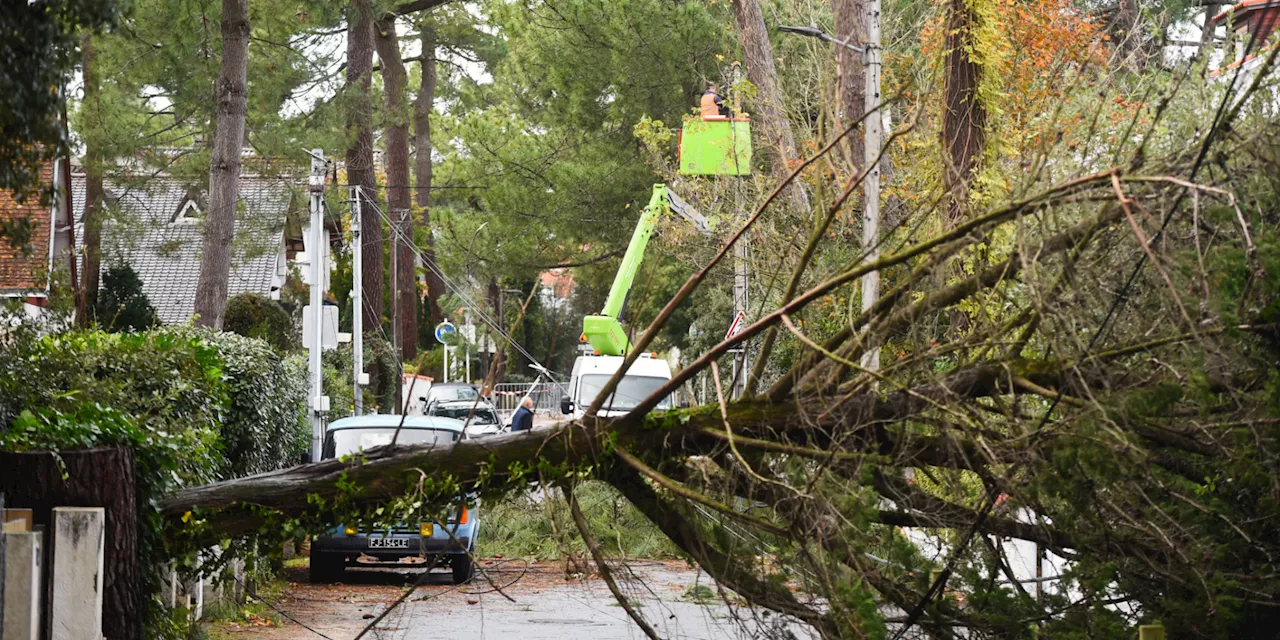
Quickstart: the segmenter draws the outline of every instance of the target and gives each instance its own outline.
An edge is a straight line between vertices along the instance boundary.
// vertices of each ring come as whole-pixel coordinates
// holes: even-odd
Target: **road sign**
[[[438,324],[435,329],[435,337],[439,343],[445,344],[448,337],[456,333],[457,329],[453,324],[447,321],[445,321]]]
[[[725,335],[725,341],[733,337],[739,332],[742,327],[743,321],[745,317],[745,313],[743,311],[739,311]]]

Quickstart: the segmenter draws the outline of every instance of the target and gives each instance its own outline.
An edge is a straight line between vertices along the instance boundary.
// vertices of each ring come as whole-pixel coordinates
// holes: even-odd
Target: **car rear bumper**
[[[473,547],[471,537],[458,535],[456,539],[414,536],[393,536],[389,539],[405,540],[404,547],[370,547],[370,541],[375,537],[357,536],[319,537],[312,541],[313,552],[349,556],[366,555],[381,559],[397,559],[410,556],[430,556],[446,554],[462,554]]]

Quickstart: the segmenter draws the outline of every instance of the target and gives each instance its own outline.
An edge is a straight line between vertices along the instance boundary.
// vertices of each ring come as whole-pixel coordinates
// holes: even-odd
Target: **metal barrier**
[[[533,397],[535,414],[541,414],[553,416],[559,416],[561,391],[554,383],[542,382],[536,383],[505,383],[495,384],[492,399],[498,411],[505,418],[511,416],[519,406],[522,398],[527,395]]]

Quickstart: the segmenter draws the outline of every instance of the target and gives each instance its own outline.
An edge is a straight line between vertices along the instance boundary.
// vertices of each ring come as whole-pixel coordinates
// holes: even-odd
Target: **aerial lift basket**
[[[745,176],[751,173],[752,152],[749,117],[743,116],[729,117],[709,116],[705,117],[688,117],[684,119],[679,142],[679,173],[683,175],[712,175]]]

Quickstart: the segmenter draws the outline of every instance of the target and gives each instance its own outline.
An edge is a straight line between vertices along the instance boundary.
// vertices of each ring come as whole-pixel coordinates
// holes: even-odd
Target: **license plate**
[[[376,537],[368,539],[368,548],[407,548],[409,540],[405,538],[383,537]]]

